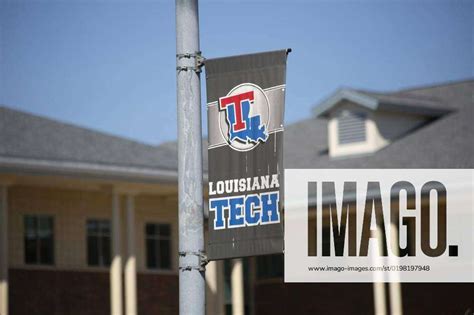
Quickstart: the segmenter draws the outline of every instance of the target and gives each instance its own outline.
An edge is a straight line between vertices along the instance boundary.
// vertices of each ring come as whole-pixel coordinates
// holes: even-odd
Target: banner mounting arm
[[[193,53],[186,53],[176,54],[176,57],[178,60],[184,58],[194,58],[195,62],[195,66],[194,67],[188,66],[177,66],[176,69],[178,71],[189,71],[187,70],[193,71],[197,73],[201,73],[203,69],[200,69],[204,66],[205,62],[205,58],[202,55],[202,51],[197,51]]]
[[[187,271],[196,270],[203,272],[205,271],[205,266],[209,263],[209,259],[204,251],[194,252],[190,251],[186,252],[185,251],[181,251],[177,254],[182,257],[189,255],[197,256],[199,259],[199,266],[188,265],[184,266],[179,266],[179,270],[183,271]]]

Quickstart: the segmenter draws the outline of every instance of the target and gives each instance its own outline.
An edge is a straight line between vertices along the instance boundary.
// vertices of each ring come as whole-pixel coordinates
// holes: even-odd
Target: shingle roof
[[[474,122],[474,79],[455,83],[386,93],[380,93],[357,90],[359,94],[377,99],[383,103],[409,107],[415,100],[418,107],[427,106],[431,109],[449,110],[449,113],[434,121],[397,140],[374,154],[364,156],[341,158],[330,158],[328,154],[327,133],[327,120],[320,118],[311,118],[286,126],[284,138],[284,163],[286,168],[474,168]],[[177,142],[168,142],[158,146],[149,145],[15,110],[0,105],[0,157],[7,157],[78,163],[90,163],[95,165],[127,167],[137,169],[177,170]],[[207,170],[207,142],[203,141],[204,169]],[[286,108],[292,108],[289,103]]]
[[[314,107],[313,112],[314,116],[326,117],[328,112],[342,100],[347,100],[358,104],[372,110],[385,110],[396,111],[406,113],[419,114],[436,117],[449,112],[453,110],[452,106],[440,99],[428,96],[415,95],[408,93],[382,93],[346,88],[342,88],[321,103]]]
[[[130,167],[161,169],[177,169],[177,162],[175,152],[166,148],[149,145],[61,122],[0,106],[0,156],[4,157],[33,159],[53,161],[61,161]]]
[[[430,100],[430,106],[437,104],[444,109],[448,108],[453,111],[395,141],[386,147],[372,154],[363,156],[340,158],[332,158],[328,156],[327,133],[327,120],[319,118],[313,118],[287,126],[285,134],[284,162],[286,168],[470,168],[474,167],[474,114],[474,79],[455,83],[386,93],[377,93],[362,91],[357,91],[366,95],[375,95],[381,99],[389,99],[395,102],[401,98],[408,99]]]

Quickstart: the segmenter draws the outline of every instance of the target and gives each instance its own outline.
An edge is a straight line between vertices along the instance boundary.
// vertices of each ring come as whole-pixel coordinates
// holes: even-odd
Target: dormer
[[[451,111],[436,100],[410,95],[374,93],[349,89],[341,89],[319,105],[313,111],[316,116],[328,120],[328,149],[330,157],[334,158],[355,156],[374,153],[410,132],[450,112]]]

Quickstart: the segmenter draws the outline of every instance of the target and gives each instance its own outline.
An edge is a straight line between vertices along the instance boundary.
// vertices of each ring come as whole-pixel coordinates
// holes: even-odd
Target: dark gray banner
[[[213,260],[248,256],[282,253],[283,249],[283,125],[287,50],[278,51],[206,60],[207,97],[209,150],[209,240],[207,249],[208,257]]]

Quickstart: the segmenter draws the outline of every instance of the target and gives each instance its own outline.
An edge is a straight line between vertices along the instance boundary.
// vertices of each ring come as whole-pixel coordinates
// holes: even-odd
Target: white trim
[[[12,157],[0,157],[0,169],[15,170],[19,170],[27,172],[35,172],[62,173],[78,175],[105,177],[117,177],[127,179],[133,179],[151,181],[177,181],[178,175],[177,170],[163,170],[150,168],[128,167],[113,165],[104,165],[92,163],[47,160]]]
[[[351,90],[344,89],[340,89],[313,109],[313,114],[317,117],[326,115],[329,110],[335,105],[344,99],[355,103],[368,109],[372,110],[376,110],[379,105],[378,100],[372,97],[367,96],[355,91]]]

